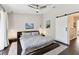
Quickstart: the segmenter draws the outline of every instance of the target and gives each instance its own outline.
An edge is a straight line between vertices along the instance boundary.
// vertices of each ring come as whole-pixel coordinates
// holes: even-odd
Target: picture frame
[[[47,20],[46,23],[46,28],[50,28],[50,20]]]
[[[25,29],[34,29],[34,24],[32,23],[25,23]]]

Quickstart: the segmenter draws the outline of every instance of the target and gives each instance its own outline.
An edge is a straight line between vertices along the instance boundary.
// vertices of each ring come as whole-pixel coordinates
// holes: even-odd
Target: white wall
[[[45,29],[49,36],[51,36],[54,40],[55,38],[55,18],[56,20],[55,16],[56,18],[55,13],[51,13],[47,14],[49,13],[43,15],[39,15],[35,14],[37,15],[31,14],[11,14],[13,13],[9,14],[9,32],[13,33],[11,32],[14,32],[11,30],[14,30],[16,32],[16,30],[19,31],[20,30],[24,30],[25,26],[24,28],[25,23],[29,22],[33,22],[35,24],[35,28],[33,28],[38,30],[40,27],[40,25],[43,25],[44,31]],[[50,28],[46,29],[45,26],[46,28],[46,20],[50,20],[51,21],[51,25]],[[13,34],[11,35],[10,33],[9,37],[11,38],[14,37],[15,38],[16,37],[16,33]]]
[[[68,39],[61,39],[63,40],[59,39],[61,38],[57,39],[58,37],[57,36],[59,35],[56,35],[56,21],[56,16],[59,16],[64,14],[68,12],[67,10],[63,9],[62,10],[60,9],[53,12],[54,11],[50,10],[51,11],[43,15],[43,19],[44,19],[43,23],[44,29],[45,29],[48,34],[49,35],[54,39],[60,41],[64,43],[69,44],[69,37],[65,37]],[[45,28],[46,26],[46,20],[51,20],[51,27],[48,29]],[[61,26],[57,26],[58,27],[64,28]],[[66,18],[67,20],[69,19],[67,18]],[[60,33],[59,32],[59,34],[60,34]],[[67,32],[67,34],[68,34],[68,33]],[[56,39],[56,37],[57,37],[57,38]]]
[[[56,40],[56,16],[58,16],[62,15],[66,13],[68,13],[69,10],[65,9],[67,8],[63,8],[58,10],[50,9],[50,11],[44,14],[43,17],[44,21],[43,22],[44,29],[45,29],[48,34],[49,35],[54,39]],[[46,20],[50,20],[51,22],[51,27],[48,29],[45,28],[46,26]],[[62,28],[61,25],[60,27]]]
[[[48,13],[43,15],[43,20],[44,18],[43,25],[44,29],[46,30],[47,34],[48,35],[52,37],[52,39],[55,39],[55,21],[56,17],[55,13],[51,12],[53,13]],[[50,28],[46,29],[46,21],[49,20],[50,20]]]
[[[9,32],[12,30],[18,31],[21,30],[25,30],[25,23],[34,23],[34,30],[38,30],[40,28],[40,24],[41,26],[43,22],[43,18],[42,15],[34,14],[9,14]],[[14,37],[16,37],[15,35]],[[16,33],[15,32],[15,34],[16,34]],[[10,34],[10,36],[11,36],[11,35]]]
[[[35,26],[34,26],[34,29],[38,29],[42,23],[42,21],[43,20],[41,15],[34,15],[34,14],[32,15],[32,14],[13,14],[13,15],[9,15],[9,19],[10,19],[10,21],[9,24],[11,24],[10,28],[11,27],[11,29],[24,30],[25,29],[25,26],[24,25],[25,25],[25,23],[34,23]],[[10,23],[11,22],[11,23]]]

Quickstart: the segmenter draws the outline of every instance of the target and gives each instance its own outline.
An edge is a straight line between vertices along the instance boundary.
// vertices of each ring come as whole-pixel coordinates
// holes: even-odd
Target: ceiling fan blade
[[[27,5],[30,7],[35,9],[36,8],[30,5]]]
[[[32,4],[32,6],[33,6],[37,9],[39,9],[39,5],[37,4]]]
[[[38,4],[30,4],[33,6],[38,6]]]
[[[36,4],[35,4],[32,4],[28,5],[28,6],[35,9],[42,9],[47,7],[47,5],[42,5],[44,6]]]
[[[46,5],[41,7],[39,8],[41,9],[48,7]]]

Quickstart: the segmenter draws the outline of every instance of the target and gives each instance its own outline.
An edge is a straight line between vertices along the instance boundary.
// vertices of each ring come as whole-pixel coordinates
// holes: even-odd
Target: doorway
[[[74,15],[69,15],[68,20],[68,31],[69,41],[70,43],[68,48],[59,54],[60,55],[79,55],[79,14],[72,14]]]
[[[68,27],[69,37],[69,41],[73,40],[77,38],[77,20],[75,16],[75,14],[73,15],[69,15],[68,23]]]
[[[66,50],[68,50],[68,54],[69,54],[73,55],[71,54],[75,55],[79,54],[79,14],[78,13],[76,14],[70,15],[68,20],[68,24],[69,34],[69,38],[70,44],[68,49]]]

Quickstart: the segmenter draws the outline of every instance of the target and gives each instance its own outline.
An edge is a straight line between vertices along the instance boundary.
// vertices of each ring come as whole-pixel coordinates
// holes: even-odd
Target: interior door
[[[67,25],[68,21],[67,23],[68,19],[68,16],[66,16],[62,17],[56,18],[56,40],[57,40],[64,43],[69,44],[68,36],[68,32],[67,28],[68,26]]]

